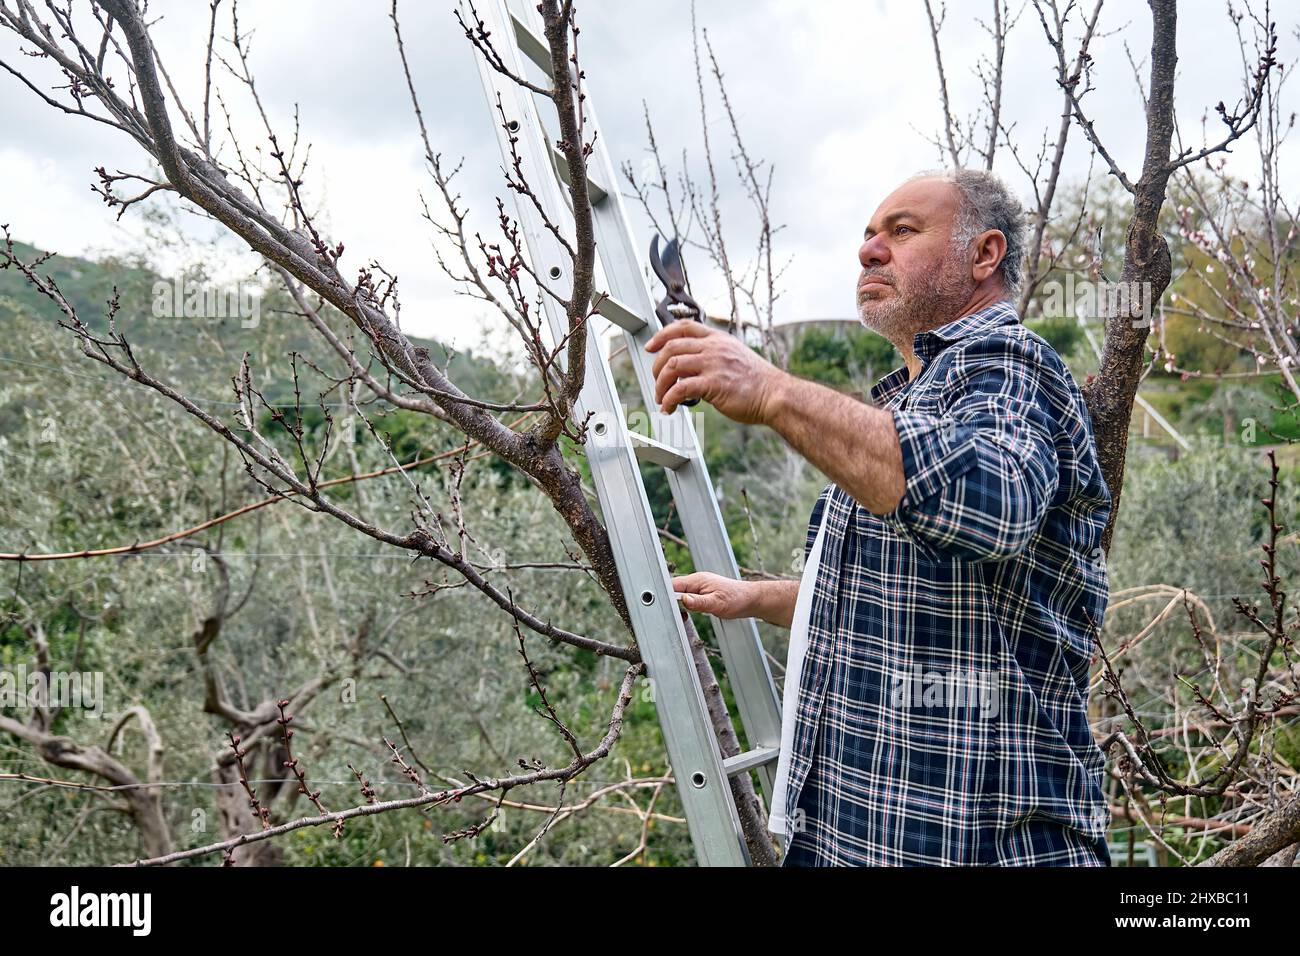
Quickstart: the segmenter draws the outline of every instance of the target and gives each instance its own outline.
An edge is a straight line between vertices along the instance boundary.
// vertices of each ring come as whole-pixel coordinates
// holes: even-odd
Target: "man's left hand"
[[[766,422],[773,395],[783,373],[735,337],[690,319],[680,319],[659,330],[646,344],[646,351],[658,353],[652,368],[656,386],[655,398],[664,414],[671,414],[683,400],[696,397],[708,402],[729,418],[744,424],[760,424]]]

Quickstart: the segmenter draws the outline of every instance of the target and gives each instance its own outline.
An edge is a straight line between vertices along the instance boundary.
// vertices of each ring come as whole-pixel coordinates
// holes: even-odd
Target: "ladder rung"
[[[636,334],[647,325],[646,321],[621,302],[604,293],[595,293],[592,298],[597,301],[596,311],[611,322],[630,333]]]
[[[548,76],[552,78],[550,49],[546,41],[535,33],[512,11],[510,16],[519,49]],[[559,177],[567,186],[571,186],[567,161],[564,156],[546,136],[552,162]],[[588,175],[588,190],[592,205],[600,204],[608,195],[608,190]]]
[[[559,179],[567,186],[571,186],[571,179],[567,160],[563,153],[559,150],[548,139],[548,144],[552,162]],[[599,204],[604,201],[608,193],[606,189],[588,175],[588,191],[590,200],[593,206]]]
[[[724,759],[723,763],[726,774],[730,777],[776,760],[779,756],[779,748],[773,747],[761,747]]]
[[[655,464],[671,469],[676,469],[687,463],[691,458],[677,449],[635,432],[629,432],[629,436],[638,460]]]
[[[551,63],[551,56],[549,46],[544,39],[533,32],[512,10],[510,16],[515,34],[518,47],[528,58],[548,75],[552,76]]]

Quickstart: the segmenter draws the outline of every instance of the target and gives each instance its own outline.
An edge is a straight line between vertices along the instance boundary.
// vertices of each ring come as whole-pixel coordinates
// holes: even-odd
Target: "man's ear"
[[[1004,233],[995,229],[986,231],[977,236],[974,244],[975,256],[972,266],[972,278],[978,283],[982,282],[996,271],[1007,251],[1007,243]]]

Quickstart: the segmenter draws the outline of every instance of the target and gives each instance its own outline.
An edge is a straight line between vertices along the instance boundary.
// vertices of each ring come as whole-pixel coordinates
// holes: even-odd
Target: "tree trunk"
[[[1176,10],[1174,0],[1151,0],[1153,27],[1146,144],[1142,175],[1133,186],[1134,214],[1128,228],[1121,280],[1140,283],[1150,294],[1137,297],[1123,297],[1130,307],[1117,315],[1107,315],[1102,357],[1095,378],[1082,390],[1092,418],[1100,465],[1112,497],[1112,508],[1102,541],[1102,547],[1108,555],[1119,510],[1125,468],[1130,420],[1144,362],[1144,346],[1150,330],[1149,312],[1167,289],[1171,278],[1171,258],[1167,243],[1158,230],[1158,218],[1164,202],[1171,170],[1170,156],[1173,128],[1173,99],[1176,63]]]

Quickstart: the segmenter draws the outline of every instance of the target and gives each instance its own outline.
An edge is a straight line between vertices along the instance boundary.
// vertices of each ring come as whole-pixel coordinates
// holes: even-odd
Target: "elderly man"
[[[955,170],[913,177],[885,199],[865,229],[856,295],[861,321],[896,345],[905,364],[874,385],[870,405],[777,369],[733,337],[690,321],[674,321],[647,342],[663,412],[697,395],[737,422],[768,425],[831,480],[813,509],[805,547],[819,557],[800,596],[797,582],[742,582],[700,572],[673,579],[686,607],[722,618],[753,616],[794,630],[807,640],[788,672],[786,734],[780,766],[785,805],[773,809],[794,831],[786,847],[785,865],[1108,865],[1108,810],[1101,786],[1103,755],[1090,734],[1086,708],[1090,658],[1109,592],[1100,543],[1110,507],[1085,404],[1066,366],[1047,342],[1020,324],[1013,303],[1021,278],[1025,226],[1020,204],[991,172]],[[808,616],[794,621],[797,600]]]

